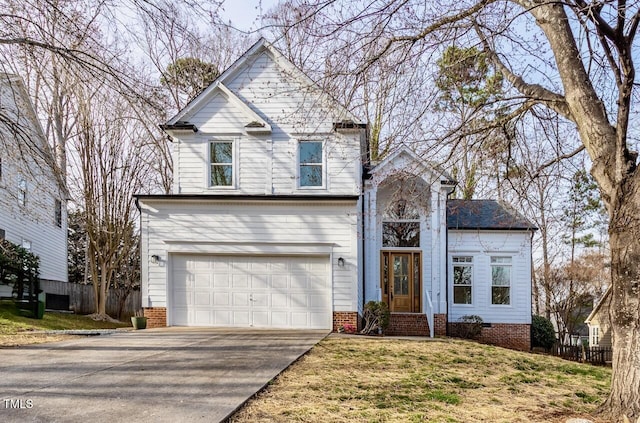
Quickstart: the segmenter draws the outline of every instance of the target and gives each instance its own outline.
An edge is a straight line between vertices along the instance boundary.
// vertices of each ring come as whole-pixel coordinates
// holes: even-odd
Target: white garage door
[[[172,295],[170,319],[172,325],[187,326],[218,326],[323,329],[330,329],[332,325],[331,293],[328,257],[304,256],[297,257],[274,256],[222,256],[200,255],[174,255],[172,259]]]

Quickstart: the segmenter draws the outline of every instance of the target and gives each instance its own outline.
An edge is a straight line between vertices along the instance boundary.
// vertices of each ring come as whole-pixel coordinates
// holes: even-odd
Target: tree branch
[[[393,45],[397,43],[407,42],[412,44],[423,39],[430,34],[446,26],[462,20],[471,16],[480,11],[488,5],[497,1],[498,0],[481,0],[473,6],[455,15],[447,16],[440,20],[425,28],[416,35],[392,37],[388,39],[385,45],[378,52],[368,59],[361,72],[363,72],[375,63],[388,52]]]
[[[484,34],[480,28],[477,22],[474,22],[474,27],[483,45],[483,50],[504,76],[517,90],[526,96],[535,101],[543,104],[569,120],[574,120],[571,112],[564,97],[545,88],[538,84],[533,84],[525,82],[521,76],[515,74],[501,61],[496,53],[490,46]]]

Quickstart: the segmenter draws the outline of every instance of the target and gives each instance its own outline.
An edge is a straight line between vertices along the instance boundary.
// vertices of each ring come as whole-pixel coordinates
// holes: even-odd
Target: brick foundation
[[[148,318],[147,321],[147,328],[167,327],[166,307],[150,307],[148,308],[143,308],[144,316]]]
[[[434,314],[434,336],[446,336],[447,334],[447,315],[445,314]]]
[[[361,328],[359,321],[360,320],[357,312],[333,312],[333,331],[336,332],[338,331],[340,327],[346,324],[349,324],[353,326],[359,331]]]
[[[530,325],[526,324],[508,324],[494,323],[489,327],[483,327],[478,341],[484,343],[512,349],[526,351],[530,351],[531,339]],[[455,333],[457,329],[456,326],[461,323],[450,322],[451,334]]]
[[[396,336],[429,336],[430,334],[427,318],[425,314],[413,313],[391,313],[389,327],[384,331],[385,335]]]

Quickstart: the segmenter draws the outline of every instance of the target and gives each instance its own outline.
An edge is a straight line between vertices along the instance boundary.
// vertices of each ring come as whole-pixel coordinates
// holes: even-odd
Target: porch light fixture
[[[160,258],[159,256],[154,254],[154,255],[151,256],[151,263],[155,264],[159,263]]]
[[[345,263],[345,262],[344,258],[340,257],[339,259],[338,257],[338,266],[340,267],[344,267]]]

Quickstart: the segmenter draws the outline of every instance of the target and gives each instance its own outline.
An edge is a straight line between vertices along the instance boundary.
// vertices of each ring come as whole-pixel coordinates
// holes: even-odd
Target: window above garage
[[[226,187],[233,188],[235,179],[234,141],[219,141],[211,141],[209,146],[210,170],[209,186],[213,188]]]

